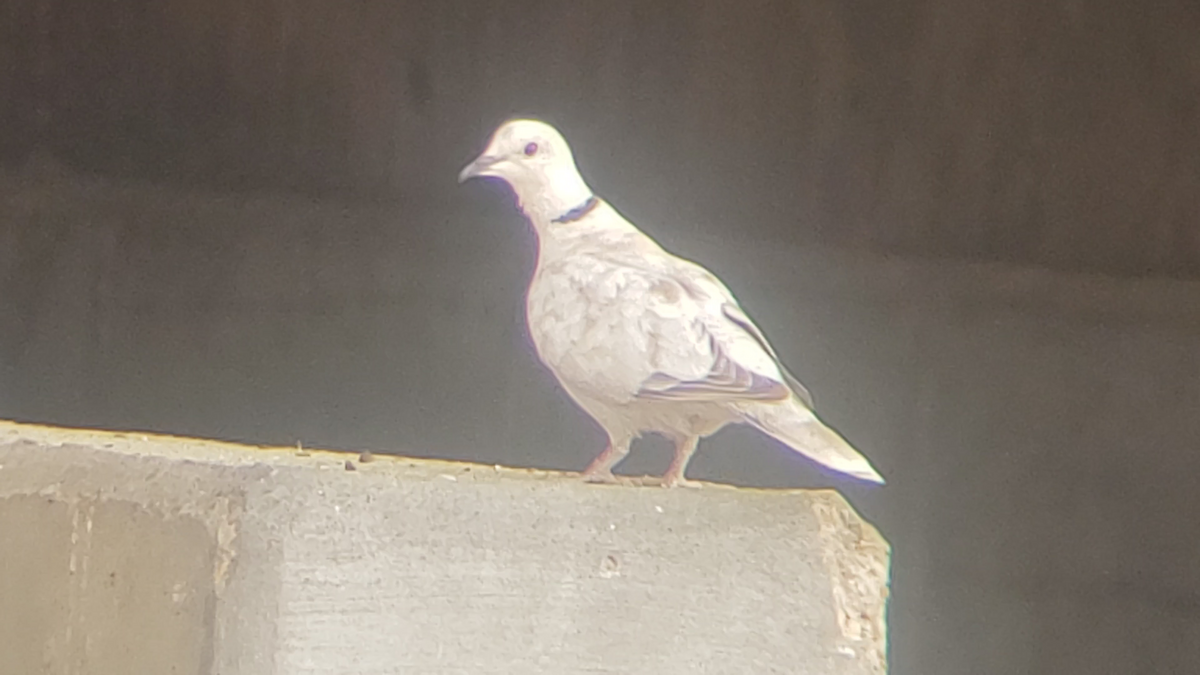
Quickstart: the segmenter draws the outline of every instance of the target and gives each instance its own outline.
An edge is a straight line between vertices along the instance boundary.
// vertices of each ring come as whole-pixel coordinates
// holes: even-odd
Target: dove
[[[749,424],[820,464],[866,482],[885,482],[869,461],[815,414],[811,393],[787,370],[761,330],[749,318],[725,284],[703,266],[671,254],[593,192],[581,176],[567,141],[553,126],[535,119],[513,119],[502,124],[492,135],[484,151],[459,173],[459,183],[478,177],[500,178],[510,186],[538,241],[537,261],[526,295],[526,324],[537,354],[571,398],[605,430],[609,444],[582,473],[587,482],[616,483],[613,468],[628,455],[632,441],[646,433],[658,433],[674,443],[674,455],[660,483],[665,487],[698,487],[684,475],[700,441],[729,424]]]

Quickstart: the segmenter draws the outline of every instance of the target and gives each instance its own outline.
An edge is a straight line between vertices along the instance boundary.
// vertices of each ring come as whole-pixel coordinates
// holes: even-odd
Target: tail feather
[[[787,401],[757,403],[743,407],[743,413],[747,422],[796,451],[831,469],[862,480],[882,484],[886,482],[869,461],[834,430],[823,423],[812,410],[793,398]]]

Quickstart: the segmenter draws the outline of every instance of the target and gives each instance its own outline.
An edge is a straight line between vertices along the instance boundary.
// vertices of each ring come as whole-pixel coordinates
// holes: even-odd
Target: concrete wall
[[[1200,417],[1200,289],[1194,283],[1063,275],[995,266],[920,263],[706,237],[670,221],[648,221],[646,226],[672,248],[704,261],[724,276],[797,373],[815,392],[819,409],[874,459],[890,482],[878,490],[838,482],[749,430],[728,430],[704,445],[694,464],[694,477],[765,486],[837,485],[895,545],[891,648],[895,672],[929,675],[1188,671],[1200,658],[1200,580],[1196,575]],[[300,197],[190,192],[76,177],[46,169],[38,179],[8,176],[0,186],[1,416],[66,424],[134,428],[289,445],[302,443],[578,471],[602,447],[603,436],[556,388],[530,352],[522,327],[522,292],[533,254],[530,235],[499,193],[464,187],[457,202],[355,206]],[[637,473],[663,470],[667,456],[661,443],[639,444],[625,469]]]
[[[107,675],[135,673],[218,674],[546,673],[818,673],[834,675],[884,675],[888,545],[834,493],[710,488],[697,491],[586,485],[575,476],[386,457],[363,463],[353,455],[250,447],[130,434],[78,432],[0,423],[0,672]]]
[[[674,218],[719,231],[731,224],[755,236],[840,244],[882,251],[948,254],[1125,272],[1200,274],[1200,242],[1193,223],[1200,208],[1200,15],[1189,2],[920,0],[700,2],[621,0],[497,3],[472,0],[360,2],[317,0],[1,0],[0,5],[0,158],[18,163],[34,149],[49,150],[83,168],[195,183],[297,187],[350,194],[447,196],[456,171],[501,117],[536,112],[563,125],[591,175],[659,220]]]

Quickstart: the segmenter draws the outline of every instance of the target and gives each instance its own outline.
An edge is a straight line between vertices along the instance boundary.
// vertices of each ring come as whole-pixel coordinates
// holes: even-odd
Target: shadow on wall
[[[880,251],[959,256],[1136,274],[1196,275],[1200,270],[1200,245],[1193,222],[1200,209],[1200,79],[1197,74],[1200,15],[1188,3],[1066,2],[963,3],[952,0],[866,0],[860,3],[770,2],[749,13],[725,2],[528,2],[516,7],[461,1],[368,3],[180,0],[169,3],[0,0],[0,86],[0,157],[19,163],[35,148],[47,149],[80,168],[194,184],[275,188],[397,199],[420,194],[446,199],[454,174],[501,118],[515,114],[541,114],[565,130],[597,185],[639,207],[638,222],[680,223],[777,241],[833,243]]]
[[[902,263],[829,251],[675,234],[671,248],[701,261],[725,278],[816,398],[823,415],[870,455],[890,483],[878,491],[823,476],[797,456],[749,429],[727,430],[702,446],[692,477],[763,486],[838,485],[894,544],[893,656],[896,673],[1184,672],[1200,659],[1197,559],[1196,525],[1200,393],[1200,287],[1196,283],[1061,276],[999,267]],[[0,321],[6,397],[0,416],[62,424],[141,429],[278,444],[320,445],[572,470],[582,468],[603,445],[603,436],[554,386],[529,349],[522,321],[522,294],[533,256],[531,232],[487,190],[464,190],[459,204],[358,206],[301,197],[187,192],[62,175],[32,179],[8,176],[0,184],[0,296],[8,300]],[[648,441],[634,450],[627,472],[662,471],[666,447]]]

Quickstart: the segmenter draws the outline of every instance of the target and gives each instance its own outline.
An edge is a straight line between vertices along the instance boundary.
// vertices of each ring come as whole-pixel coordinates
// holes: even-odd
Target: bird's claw
[[[668,475],[663,477],[661,484],[663,488],[679,488],[699,489],[703,487],[703,483],[687,479],[681,475],[677,476]]]
[[[582,478],[585,483],[594,484],[618,484],[618,480],[614,474],[610,471],[589,471],[582,474]]]

